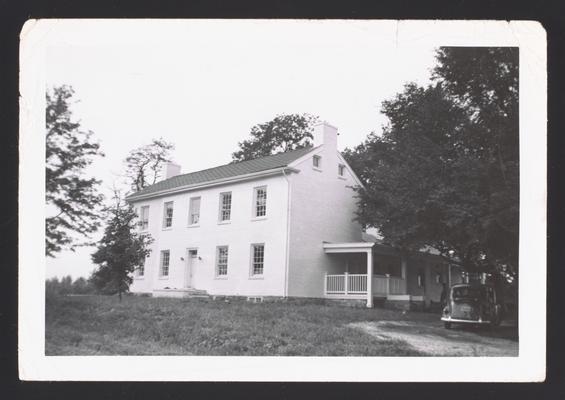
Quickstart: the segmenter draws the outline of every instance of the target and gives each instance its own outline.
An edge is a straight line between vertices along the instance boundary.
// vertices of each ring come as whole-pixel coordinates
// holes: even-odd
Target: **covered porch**
[[[405,258],[399,256],[394,250],[389,247],[370,242],[355,242],[351,243],[323,243],[324,252],[330,256],[340,258],[339,263],[343,265],[343,272],[337,273],[326,273],[324,277],[324,294],[325,298],[342,299],[357,299],[366,300],[366,306],[372,309],[374,298],[384,298],[394,300],[409,300],[406,277],[407,269],[407,263]]]

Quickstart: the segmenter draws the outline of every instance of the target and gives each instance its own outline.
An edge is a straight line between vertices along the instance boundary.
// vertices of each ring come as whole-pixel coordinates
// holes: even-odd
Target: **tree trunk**
[[[120,289],[118,292],[119,297],[119,301],[121,304],[122,298],[122,292]]]

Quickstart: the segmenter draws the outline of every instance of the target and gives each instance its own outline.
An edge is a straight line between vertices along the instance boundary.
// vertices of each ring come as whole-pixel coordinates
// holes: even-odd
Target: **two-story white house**
[[[387,299],[392,303],[405,305],[438,301],[443,283],[453,280],[449,269],[439,257],[420,253],[401,257],[394,249],[372,241],[364,241],[361,226],[354,220],[357,204],[353,187],[363,185],[337,149],[337,129],[325,122],[315,126],[314,143],[311,147],[181,175],[179,166],[169,165],[166,179],[131,195],[126,199],[138,210],[140,232],[151,234],[154,239],[150,255],[135,273],[131,291],[135,293],[149,293],[155,296],[181,296],[203,294],[220,296],[329,298],[363,300],[372,308],[374,299]]]

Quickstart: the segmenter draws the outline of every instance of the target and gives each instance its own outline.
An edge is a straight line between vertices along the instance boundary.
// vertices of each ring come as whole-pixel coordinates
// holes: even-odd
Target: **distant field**
[[[230,302],[194,299],[175,299],[126,296],[120,304],[116,297],[98,296],[77,296],[73,297],[48,297],[46,304],[46,355],[175,355],[316,356],[414,356],[427,354],[417,350],[405,341],[388,338],[380,339],[351,326],[359,322],[400,321],[437,321],[437,315],[414,312],[404,313],[381,309],[367,309],[311,304]]]

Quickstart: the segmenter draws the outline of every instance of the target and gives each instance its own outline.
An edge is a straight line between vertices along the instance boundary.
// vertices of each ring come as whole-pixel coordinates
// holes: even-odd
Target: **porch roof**
[[[354,242],[336,243],[332,243],[324,242],[323,246],[325,253],[365,253],[371,251],[375,243],[369,242]]]

